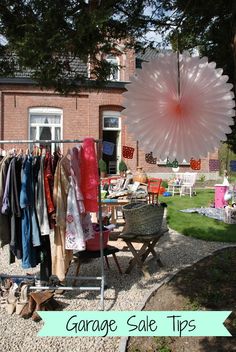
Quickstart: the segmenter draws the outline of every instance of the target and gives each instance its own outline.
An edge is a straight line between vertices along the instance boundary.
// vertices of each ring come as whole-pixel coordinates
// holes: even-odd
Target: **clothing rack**
[[[105,284],[104,263],[104,259],[103,242],[102,219],[101,193],[101,189],[100,185],[101,181],[99,175],[99,186],[98,184],[99,189],[98,193],[99,211],[99,221],[100,243],[100,262],[101,276],[96,277],[94,276],[86,276],[82,277],[78,276],[66,276],[65,280],[66,279],[87,280],[91,280],[100,281],[100,286],[62,286],[30,286],[29,288],[33,290],[34,289],[52,290],[61,289],[70,291],[74,290],[85,291],[100,291],[100,305],[101,305],[100,309],[104,311],[104,288]],[[83,143],[83,140],[77,139],[61,139],[59,140],[0,140],[0,145],[5,144],[27,144],[48,143]],[[5,275],[1,275],[1,277],[30,278],[36,278],[36,276]],[[102,143],[102,140],[93,140],[98,145]],[[97,149],[97,158],[99,162],[99,154]]]

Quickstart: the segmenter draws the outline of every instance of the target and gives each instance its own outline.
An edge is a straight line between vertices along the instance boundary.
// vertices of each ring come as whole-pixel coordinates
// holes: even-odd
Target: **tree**
[[[99,0],[86,1],[82,0],[0,0],[0,32],[7,40],[7,44],[0,46],[0,75],[9,75],[28,68],[32,70],[32,76],[40,85],[62,91],[76,90],[78,87],[77,83],[86,81],[86,73],[81,71],[78,61],[85,63],[89,62],[92,69],[91,76],[98,82],[105,81],[110,75],[112,70],[116,69],[101,56],[101,54],[117,53],[117,43],[121,43],[126,48],[135,46],[134,38],[141,37],[148,29],[148,24],[145,20],[144,10],[146,1],[133,0],[129,1]]]
[[[234,91],[236,97],[236,0],[210,0],[206,1],[202,0],[176,0],[170,1],[163,1],[163,5],[167,11],[171,11],[172,15],[168,16],[169,23],[174,26],[169,35],[169,39],[172,43],[174,48],[177,48],[177,42],[180,51],[187,49],[191,51],[196,47],[202,56],[207,56],[210,61],[215,61],[218,67],[223,68],[224,74],[229,75],[229,81],[234,84]],[[227,141],[232,151],[236,152],[236,127],[235,123],[232,127],[232,133],[228,136]]]

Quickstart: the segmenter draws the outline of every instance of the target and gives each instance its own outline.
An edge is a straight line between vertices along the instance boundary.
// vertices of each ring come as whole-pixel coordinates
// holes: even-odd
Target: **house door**
[[[102,138],[104,143],[103,152],[103,159],[107,165],[107,171],[110,175],[118,173],[118,164],[121,158],[121,142],[120,119],[120,112],[105,111],[103,114],[103,134]],[[106,148],[106,141],[110,148]]]
[[[108,155],[104,153],[103,154],[103,160],[106,162],[107,166],[108,174],[117,174],[118,172],[118,164],[119,156],[117,152],[118,151],[119,141],[120,132],[118,131],[103,131],[103,141],[109,142],[113,144],[114,144],[113,154],[112,155]]]

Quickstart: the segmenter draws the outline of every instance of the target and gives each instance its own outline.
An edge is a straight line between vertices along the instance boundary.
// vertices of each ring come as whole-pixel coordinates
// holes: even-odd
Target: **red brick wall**
[[[43,91],[33,87],[16,86],[8,87],[2,87],[1,98],[1,114],[0,123],[1,131],[1,139],[28,139],[28,118],[29,108],[36,107],[50,107],[61,108],[63,111],[63,138],[68,139],[81,139],[87,136],[91,136],[97,139],[102,137],[102,126],[101,122],[102,112],[106,110],[122,111],[122,89],[105,90],[98,92],[82,92],[77,95],[61,96],[51,91]],[[137,156],[136,142],[128,132],[123,120],[125,118],[122,114],[122,145],[130,146],[135,148],[134,158],[125,160],[128,166],[132,170],[136,170]],[[147,173],[159,173],[172,172],[171,168],[148,164],[145,160],[145,153],[139,149],[139,163]],[[199,174],[209,172],[209,165],[208,158],[202,160],[202,166]],[[192,171],[189,167],[180,167],[180,172]],[[218,158],[218,152],[209,156],[209,158]]]
[[[78,94],[71,94],[67,96],[63,96],[55,93],[49,90],[43,90],[35,86],[17,85],[0,85],[0,102],[1,106],[0,113],[0,139],[28,139],[28,120],[29,108],[36,107],[51,107],[63,109],[63,139],[82,139],[87,136],[91,136],[97,139],[102,137],[102,114],[104,110],[123,111],[123,103],[122,94],[125,89],[105,89],[98,91],[82,91]],[[121,53],[120,57],[121,71],[121,81],[128,81],[135,70],[135,56],[133,50],[128,50],[124,53]],[[127,145],[135,148],[134,159],[125,159],[129,169],[135,171],[137,163],[137,155],[136,142],[128,132],[124,122],[125,116],[121,115],[122,122],[121,141],[122,146]],[[138,164],[143,167],[146,172],[151,174],[166,173],[172,173],[172,169],[146,163],[145,158],[145,153],[139,148],[139,160]],[[207,173],[209,170],[209,159],[202,159],[202,167],[199,173]],[[180,167],[180,172],[192,171],[189,167]],[[218,152],[209,157],[218,159]],[[65,149],[69,146],[65,146]]]
[[[105,90],[98,93],[94,92],[87,93],[83,92],[77,95],[62,96],[49,91],[42,91],[32,87],[25,88],[20,86],[10,87],[2,87],[2,94],[1,104],[2,108],[1,119],[1,139],[28,139],[28,119],[29,109],[33,107],[51,107],[63,109],[63,138],[68,139],[79,139],[88,136],[92,136],[97,139],[101,136],[101,130],[99,136],[99,115],[101,106],[115,106],[115,109],[122,110],[121,102],[123,90],[117,89],[109,90]]]

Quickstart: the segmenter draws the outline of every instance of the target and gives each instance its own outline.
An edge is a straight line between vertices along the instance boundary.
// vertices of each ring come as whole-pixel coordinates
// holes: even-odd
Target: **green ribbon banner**
[[[226,318],[230,315],[231,311],[108,311],[58,311],[50,312],[41,311],[39,314],[45,322],[43,328],[39,331],[38,336],[232,336],[223,324]]]

